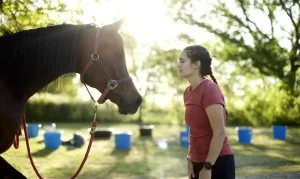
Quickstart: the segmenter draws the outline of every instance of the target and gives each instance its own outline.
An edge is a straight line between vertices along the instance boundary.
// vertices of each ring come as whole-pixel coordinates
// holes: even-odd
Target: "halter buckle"
[[[99,54],[98,54],[95,52],[91,54],[91,58],[94,62],[95,61],[99,59]]]
[[[118,85],[118,81],[114,80],[109,80],[108,83],[107,87],[111,90],[115,89]]]

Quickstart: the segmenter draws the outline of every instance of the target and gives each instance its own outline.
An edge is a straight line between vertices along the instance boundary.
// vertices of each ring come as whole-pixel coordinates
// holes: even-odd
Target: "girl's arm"
[[[224,115],[224,109],[223,105],[219,104],[214,104],[209,106],[205,109],[208,116],[211,127],[213,131],[213,136],[210,145],[208,154],[206,160],[206,162],[210,162],[213,165],[217,159],[219,155],[223,145],[224,140],[226,136],[225,128]]]

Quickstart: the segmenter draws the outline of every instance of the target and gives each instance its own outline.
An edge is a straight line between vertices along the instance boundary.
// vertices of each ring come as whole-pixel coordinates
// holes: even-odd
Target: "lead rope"
[[[94,111],[94,118],[91,124],[90,137],[89,143],[84,158],[76,172],[70,179],[75,179],[82,169],[88,157],[94,138],[94,134],[97,126],[96,117],[97,110],[99,105],[95,102],[94,105],[95,110]],[[36,174],[39,178],[39,179],[43,179],[43,178],[38,171],[36,167],[32,158],[32,157],[29,144],[27,129],[26,124],[26,118],[24,113],[23,118],[23,125],[25,137],[26,144],[28,155],[29,158],[32,166]],[[17,150],[19,147],[19,136],[22,135],[21,131],[21,127],[18,132],[14,141],[14,146]]]
[[[19,136],[23,135],[22,134],[22,132],[21,127],[20,127],[17,132],[16,136],[15,137],[14,143],[13,144],[15,149],[18,149],[19,147]]]

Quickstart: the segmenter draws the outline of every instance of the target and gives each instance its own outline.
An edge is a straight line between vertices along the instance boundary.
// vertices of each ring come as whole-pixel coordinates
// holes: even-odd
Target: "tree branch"
[[[193,19],[192,15],[187,15],[187,18],[191,21],[196,25],[205,29],[211,33],[212,33],[220,37],[224,40],[227,40],[231,42],[231,43],[238,44],[240,46],[241,46],[246,49],[251,50],[251,47],[250,47],[241,41],[231,37],[229,35],[227,32],[222,32],[216,29],[215,29],[210,25],[200,22],[199,22],[194,19]]]
[[[273,9],[270,8],[270,3],[269,3],[265,0],[263,0],[263,1],[266,6],[268,10],[268,15],[270,22],[271,28],[271,32],[272,38],[276,38],[274,36],[274,21],[275,17],[274,14]]]
[[[245,7],[244,0],[238,0],[242,9],[242,10],[247,22],[251,23],[253,26],[254,24],[254,26],[259,33],[265,37],[265,38],[270,39],[268,36],[269,35],[264,34],[258,27],[257,24],[250,19],[247,13],[247,11]]]
[[[254,39],[258,40],[258,37],[256,33],[255,35],[255,31],[247,24],[242,21],[241,18],[240,18],[232,13],[226,8],[225,4],[220,2],[221,5],[217,7],[216,6],[216,10],[218,10],[225,13],[225,17],[229,18],[235,21],[242,27],[246,28],[252,36]]]
[[[298,31],[299,31],[300,18],[299,17],[298,23],[296,23],[293,17],[292,10],[290,8],[288,9],[285,4],[286,3],[282,1],[284,0],[279,0],[280,4],[281,5],[283,9],[286,13],[290,19],[295,29],[296,34],[296,36]]]

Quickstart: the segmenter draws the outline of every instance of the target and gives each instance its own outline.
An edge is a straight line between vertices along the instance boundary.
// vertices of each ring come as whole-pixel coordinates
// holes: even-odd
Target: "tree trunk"
[[[143,123],[143,116],[144,104],[142,103],[139,109],[138,122],[139,125],[142,125]]]
[[[295,46],[290,53],[290,70],[286,76],[286,81],[288,89],[291,93],[291,95],[296,96],[294,97],[298,96],[298,94],[296,90],[296,78],[297,72],[300,66],[300,64],[297,64],[297,60],[298,62],[300,59],[297,55],[297,50],[296,44]]]

